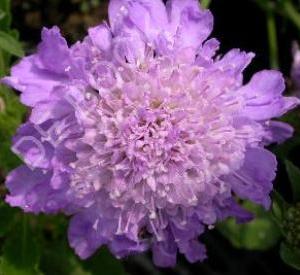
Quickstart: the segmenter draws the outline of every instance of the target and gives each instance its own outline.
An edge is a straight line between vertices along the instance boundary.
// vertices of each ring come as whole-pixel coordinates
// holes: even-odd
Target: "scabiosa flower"
[[[297,105],[299,99],[282,97],[285,84],[282,75],[276,71],[263,71],[255,74],[248,84],[243,85],[243,71],[255,55],[234,49],[223,56],[214,57],[220,43],[215,39],[206,40],[212,31],[213,21],[211,13],[200,8],[197,0],[170,0],[165,4],[160,0],[111,0],[109,7],[109,24],[105,23],[90,29],[86,38],[70,47],[61,36],[57,27],[43,30],[41,43],[36,54],[26,57],[12,69],[12,74],[3,81],[21,92],[21,101],[32,109],[29,121],[20,127],[14,141],[13,149],[23,157],[25,164],[10,173],[6,182],[9,193],[5,200],[12,206],[22,207],[26,212],[64,213],[72,216],[68,234],[70,244],[81,258],[89,258],[101,245],[106,245],[117,258],[152,249],[154,264],[165,267],[175,265],[177,252],[183,253],[191,263],[206,258],[205,247],[199,242],[199,236],[208,228],[213,228],[214,224],[230,215],[243,222],[252,217],[237,204],[236,198],[247,199],[268,208],[276,166],[275,156],[263,147],[273,142],[280,142],[291,136],[292,128],[286,124],[270,120],[280,116]]]

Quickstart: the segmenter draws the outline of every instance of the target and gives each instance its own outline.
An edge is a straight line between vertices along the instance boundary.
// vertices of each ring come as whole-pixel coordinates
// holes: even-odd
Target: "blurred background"
[[[121,261],[113,258],[105,248],[85,262],[79,260],[68,246],[66,237],[67,225],[67,218],[61,216],[25,215],[18,210],[10,208],[4,204],[0,204],[0,246],[2,253],[0,259],[0,275],[29,275],[33,274],[60,275],[81,275],[102,274],[109,275],[130,274],[134,275],[161,274],[188,275],[192,274],[211,275],[246,275],[260,272],[265,275],[300,274],[300,228],[300,197],[295,193],[300,184],[300,150],[300,126],[299,111],[283,117],[296,128],[296,137],[283,145],[272,148],[279,158],[279,171],[275,186],[273,212],[267,212],[246,202],[246,207],[256,214],[256,219],[248,225],[237,225],[231,220],[204,235],[203,240],[208,249],[208,260],[203,263],[190,264],[181,256],[175,269],[158,269],[153,266],[150,254],[133,256]],[[300,1],[282,0],[203,0],[203,5],[209,6],[215,18],[215,27],[212,35],[221,41],[220,55],[232,48],[239,48],[256,53],[256,57],[246,72],[246,81],[256,71],[268,68],[279,68],[286,77],[289,94],[296,94],[298,89],[295,80],[291,78],[293,59],[292,45],[300,39]],[[0,49],[2,53],[0,60],[0,75],[6,75],[10,67],[20,56],[34,52],[39,41],[42,26],[59,26],[70,44],[85,37],[88,27],[97,25],[107,18],[108,0],[0,0],[0,30],[10,36],[10,43],[14,48],[5,45],[0,35]],[[0,193],[3,198],[6,192],[3,184],[5,175],[21,162],[10,151],[10,140],[16,128],[26,118],[27,112],[18,102],[17,95],[1,86],[0,95]],[[299,220],[295,225],[296,216]]]

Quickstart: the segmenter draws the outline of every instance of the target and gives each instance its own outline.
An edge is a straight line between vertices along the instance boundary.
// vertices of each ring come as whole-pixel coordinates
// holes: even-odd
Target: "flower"
[[[192,263],[206,258],[205,246],[199,241],[199,236],[208,228],[212,228],[219,221],[231,216],[242,222],[250,219],[251,215],[238,204],[236,198],[248,199],[267,208],[271,205],[269,196],[276,173],[276,157],[263,147],[274,142],[281,142],[292,135],[292,129],[289,125],[273,120],[299,104],[299,99],[282,97],[285,86],[282,75],[276,71],[262,71],[255,74],[248,84],[243,85],[243,71],[255,55],[234,49],[223,56],[215,57],[220,43],[214,38],[207,40],[212,30],[213,20],[211,13],[200,8],[197,0],[170,0],[165,4],[160,0],[111,0],[109,7],[109,24],[105,23],[90,29],[85,39],[69,47],[57,28],[43,29],[41,43],[36,54],[26,57],[12,69],[11,76],[4,78],[3,82],[20,91],[22,103],[30,107],[32,111],[28,121],[20,127],[14,139],[13,150],[23,157],[25,164],[11,172],[7,178],[6,185],[9,191],[6,200],[11,206],[21,207],[26,212],[64,213],[72,216],[68,234],[70,244],[82,259],[89,257],[102,245],[108,246],[112,253],[118,258],[152,249],[154,264],[164,267],[175,265],[178,250]]]

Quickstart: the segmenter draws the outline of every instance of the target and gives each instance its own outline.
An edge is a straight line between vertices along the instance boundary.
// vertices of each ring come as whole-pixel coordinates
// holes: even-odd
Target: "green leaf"
[[[9,53],[18,57],[22,57],[24,56],[24,52],[20,43],[15,37],[5,32],[1,31],[0,32],[0,48],[5,51]]]
[[[43,249],[41,256],[40,268],[44,275],[51,275],[55,274],[64,275],[96,275],[100,274],[111,275],[124,275],[126,274],[124,270],[120,261],[116,259],[110,254],[106,248],[102,248],[90,259],[82,261],[75,255],[73,250],[69,246],[64,237],[58,239],[52,240],[44,240]]]
[[[91,273],[84,270],[79,259],[75,256],[74,252],[70,248],[64,238],[64,240],[47,242],[43,247],[43,252],[41,256],[40,268],[44,275],[51,275],[55,274],[64,275],[91,275]]]
[[[41,274],[38,270],[39,253],[38,248],[37,241],[35,238],[35,232],[33,232],[28,222],[28,217],[24,214],[22,218],[22,222],[18,222],[18,223],[14,228],[15,230],[9,235],[7,237],[4,244],[3,254],[1,262],[1,270],[4,275],[36,275]]]
[[[4,202],[0,202],[0,237],[3,237],[11,228],[14,222],[14,215],[15,215],[17,211],[16,209],[11,207],[5,203]]]
[[[288,265],[298,270],[300,270],[300,250],[296,248],[293,248],[284,243],[282,243],[280,249],[280,255],[283,261]]]
[[[274,246],[278,241],[280,237],[280,229],[275,223],[270,213],[263,210],[263,208],[246,202],[245,206],[250,210],[255,213],[256,218],[249,223],[241,224],[236,223],[235,219],[229,219],[218,226],[218,228],[223,235],[231,242],[233,246],[250,250],[266,250]]]
[[[274,218],[278,224],[281,224],[284,217],[285,213],[289,206],[289,205],[284,199],[278,192],[274,190],[272,194],[272,213]]]
[[[0,77],[2,77],[6,75],[8,67],[6,63],[6,58],[4,53],[3,50],[0,49]]]
[[[291,162],[287,160],[286,159],[285,163],[287,171],[291,185],[293,193],[293,197],[295,202],[300,201],[300,169]]]
[[[201,6],[204,8],[209,8],[210,5],[212,0],[200,0]]]
[[[96,275],[100,274],[111,275],[124,275],[126,274],[123,268],[122,263],[110,254],[106,248],[102,248],[91,258],[83,261],[76,256],[73,249],[71,249],[65,237],[68,225],[65,216],[52,216],[40,215],[38,221],[38,226],[41,226],[41,232],[45,232],[45,228],[47,231],[47,238],[41,238],[42,242],[42,251],[40,263],[40,268],[44,275],[51,275],[55,274],[64,275]]]
[[[0,30],[6,31],[9,30],[11,23],[11,19],[10,4],[10,0],[1,0],[0,3]]]
[[[0,85],[0,99],[4,105],[0,113],[0,167],[1,173],[5,174],[12,169],[19,165],[21,161],[11,150],[11,141],[12,137],[15,133],[17,128],[21,123],[26,113],[26,109],[19,101],[19,97],[15,93],[4,86]]]
[[[105,275],[125,275],[127,274],[124,269],[120,260],[118,260],[114,257],[111,254],[105,247],[102,247],[94,256],[86,261],[82,262],[82,264],[85,270],[89,271],[92,275],[96,275],[104,273],[103,272],[104,269],[105,271]]]

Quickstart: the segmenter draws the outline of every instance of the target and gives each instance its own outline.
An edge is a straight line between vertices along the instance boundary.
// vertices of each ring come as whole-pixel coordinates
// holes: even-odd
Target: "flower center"
[[[74,186],[85,186],[84,193],[106,190],[113,199],[127,201],[131,199],[135,202],[150,205],[156,204],[162,200],[169,203],[178,204],[196,205],[200,193],[209,185],[220,184],[224,187],[218,190],[226,190],[220,178],[230,172],[238,169],[241,165],[247,143],[253,137],[254,141],[259,138],[254,128],[247,125],[247,121],[234,121],[233,117],[239,110],[242,104],[237,96],[233,97],[229,89],[220,90],[202,76],[203,72],[194,68],[190,69],[180,65],[171,65],[163,59],[147,64],[147,70],[124,68],[118,78],[118,85],[106,92],[100,91],[96,93],[96,100],[88,102],[89,118],[83,121],[85,133],[81,141],[90,147],[83,161],[79,159],[75,164]],[[225,85],[231,85],[229,81]]]

